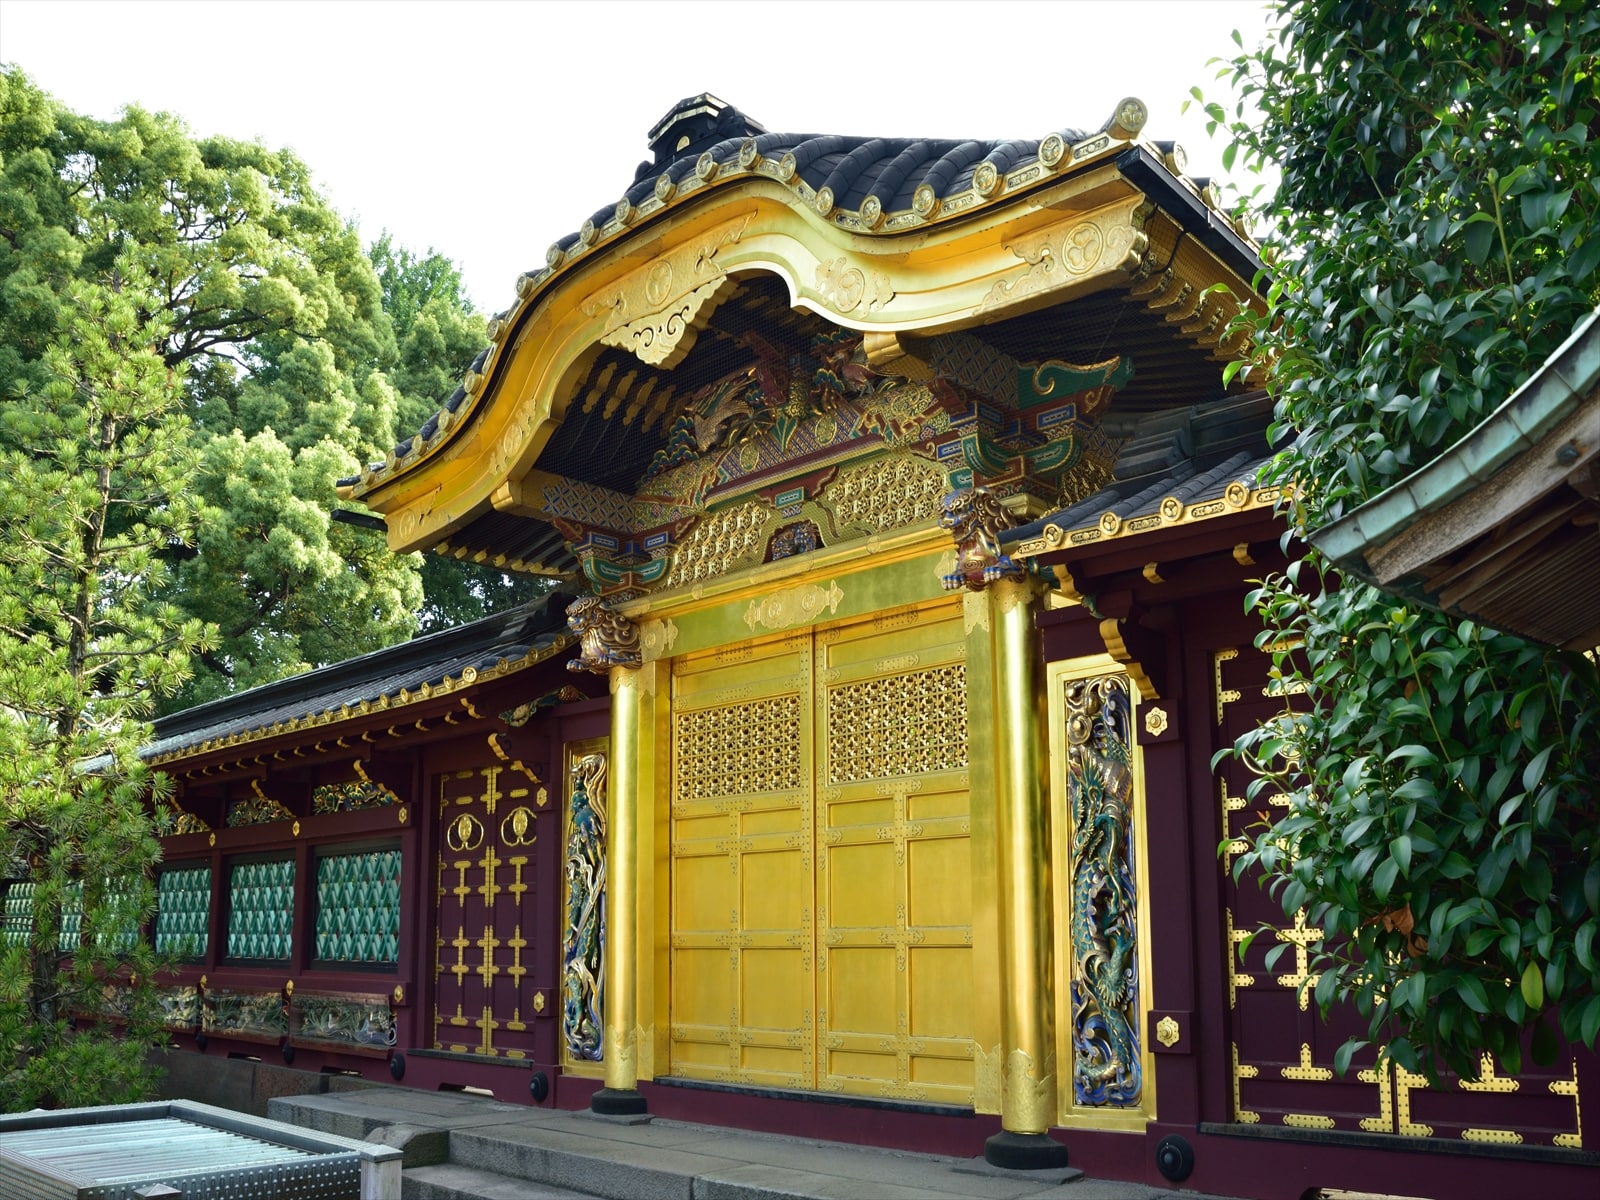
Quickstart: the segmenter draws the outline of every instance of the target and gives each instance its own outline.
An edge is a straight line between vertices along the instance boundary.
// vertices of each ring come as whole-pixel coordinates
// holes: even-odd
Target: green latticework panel
[[[155,928],[155,947],[158,952],[191,959],[201,958],[206,954],[210,910],[211,870],[209,866],[192,867],[162,871],[158,887],[158,906]]]
[[[0,906],[0,946],[9,947],[24,946],[32,933],[34,896],[35,885],[30,882],[11,882],[4,890],[3,906]]]
[[[318,865],[318,908],[316,938],[316,958],[327,961],[386,964],[397,963],[400,910],[400,881],[401,853],[397,850],[323,856]]]
[[[280,960],[290,957],[295,881],[295,864],[292,859],[236,864],[231,871],[227,950],[229,958]]]
[[[61,919],[58,943],[58,951],[63,954],[71,953],[79,947],[82,930],[83,902],[83,886],[81,882],[72,882],[63,887],[61,895]]]
[[[15,882],[6,887],[3,909],[0,913],[0,945],[16,946],[25,944],[32,932],[37,884],[30,882]],[[81,881],[67,883],[61,890],[60,923],[57,945],[58,953],[65,954],[76,953],[81,943],[83,928],[83,885]],[[108,908],[106,925],[112,925],[120,910],[127,913],[112,941],[109,952],[122,953],[131,950],[138,936],[138,924],[132,911],[135,893],[131,887],[117,888],[114,882],[103,898]]]

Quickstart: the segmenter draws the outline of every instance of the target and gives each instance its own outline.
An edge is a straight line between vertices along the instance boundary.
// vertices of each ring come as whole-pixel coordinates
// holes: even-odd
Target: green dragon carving
[[[1070,933],[1074,968],[1071,986],[1074,1091],[1078,1104],[1121,1107],[1137,1104],[1143,1087],[1138,1027],[1137,902],[1131,822],[1133,788],[1131,702],[1126,678],[1117,674],[1068,683],[1068,792],[1071,815],[1072,903]]]

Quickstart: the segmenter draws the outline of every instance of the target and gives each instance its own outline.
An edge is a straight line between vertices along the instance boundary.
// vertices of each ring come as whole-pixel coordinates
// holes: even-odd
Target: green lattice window
[[[293,858],[236,863],[231,869],[227,945],[227,956],[236,959],[285,960],[290,956],[296,871]]]
[[[33,927],[36,884],[29,882],[15,882],[6,887],[3,911],[0,915],[0,945],[17,946],[27,942]],[[110,940],[109,952],[122,953],[131,950],[138,937],[138,924],[135,903],[137,893],[133,884],[120,885],[114,882],[103,898],[108,907],[105,926],[117,930]],[[66,883],[61,891],[60,920],[57,948],[60,954],[71,954],[80,947],[83,929],[83,885],[80,880]]]
[[[0,947],[13,947],[26,945],[32,932],[35,884],[24,881],[15,881],[5,887],[3,903],[0,907]]]
[[[316,959],[328,962],[394,965],[398,960],[401,855],[398,849],[325,855],[318,861]]]
[[[207,946],[211,893],[211,867],[207,865],[166,869],[160,876],[158,888],[158,905],[155,927],[155,947],[158,952],[188,959],[204,958]]]

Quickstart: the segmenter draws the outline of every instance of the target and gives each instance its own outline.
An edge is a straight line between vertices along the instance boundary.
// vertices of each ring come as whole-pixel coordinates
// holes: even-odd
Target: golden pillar
[[[995,579],[984,586],[992,603],[994,667],[995,807],[1000,938],[1001,1132],[988,1140],[985,1156],[994,1165],[1026,1169],[1065,1166],[1067,1148],[1045,1136],[1054,1119],[1056,1100],[1054,1037],[1050,998],[1049,836],[1041,748],[1044,736],[1037,683],[1039,646],[1034,617],[1039,587],[1035,580],[1012,576]]]
[[[605,973],[602,1053],[605,1085],[592,1096],[591,1109],[598,1114],[619,1115],[644,1112],[647,1104],[638,1090],[638,1044],[640,825],[642,659],[639,629],[594,595],[575,600],[567,609],[568,624],[579,639],[580,657],[568,663],[568,669],[608,675],[611,695],[611,791],[607,816],[606,933],[601,956]]]

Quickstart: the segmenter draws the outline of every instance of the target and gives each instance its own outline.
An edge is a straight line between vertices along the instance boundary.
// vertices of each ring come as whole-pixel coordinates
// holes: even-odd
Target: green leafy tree
[[[487,340],[486,324],[463,294],[459,271],[449,259],[431,250],[421,257],[395,245],[387,231],[375,241],[369,251],[382,291],[384,310],[390,320],[397,346],[396,361],[386,374],[397,394],[398,429],[405,435],[418,429],[441,408]],[[549,589],[549,583],[467,562],[428,555],[422,562],[421,575],[424,597],[418,632],[434,632],[524,603]]]
[[[1256,209],[1273,267],[1266,316],[1253,325],[1256,371],[1275,396],[1279,428],[1298,432],[1273,474],[1294,488],[1288,515],[1294,531],[1318,528],[1431,460],[1491,411],[1546,359],[1594,305],[1600,276],[1600,9],[1572,0],[1533,5],[1450,0],[1421,7],[1343,0],[1280,1],[1274,33],[1224,67],[1241,100],[1233,114],[1211,102],[1210,119],[1232,136],[1225,159],[1281,171],[1282,185]],[[1303,557],[1251,594],[1282,681],[1305,690],[1307,706],[1243,740],[1237,749],[1263,774],[1257,785],[1285,793],[1291,807],[1237,862],[1240,873],[1260,868],[1288,914],[1303,908],[1323,931],[1316,999],[1353,1001],[1395,1062],[1432,1073],[1440,1063],[1473,1077],[1486,1050],[1515,1073],[1527,1044],[1538,1062],[1555,1056],[1558,1036],[1595,1046],[1600,1025],[1600,686],[1593,661],[1411,606],[1339,574],[1296,542]],[[1341,1049],[1341,1070],[1361,1042]]]
[[[333,521],[333,482],[394,446],[401,398],[384,374],[399,358],[381,287],[358,235],[312,188],[307,168],[289,153],[224,138],[195,139],[177,118],[130,107],[113,121],[97,121],[62,109],[15,69],[0,71],[0,366],[11,392],[39,386],[48,373],[43,351],[71,321],[73,285],[102,278],[113,262],[126,261],[149,278],[145,329],[159,340],[150,347],[169,368],[179,369],[197,467],[189,489],[203,507],[202,534],[164,584],[166,598],[220,633],[198,661],[196,674],[165,706],[179,707],[399,641],[413,633],[422,599],[418,558],[385,553],[369,536]]]
[[[146,1052],[164,1038],[150,981],[158,964],[137,933],[154,908],[151,870],[160,855],[146,802],[167,795],[167,781],[138,758],[152,707],[180,684],[209,631],[161,595],[173,548],[190,540],[200,508],[187,487],[197,464],[179,378],[157,350],[168,333],[152,281],[128,260],[117,260],[102,283],[72,282],[61,295],[74,314],[38,360],[39,384],[10,397],[0,414],[0,721],[0,857],[31,891],[31,919],[7,930],[0,977],[0,1108],[99,1103],[142,1099],[153,1083]],[[108,995],[125,1023],[118,1035],[106,1024]]]

